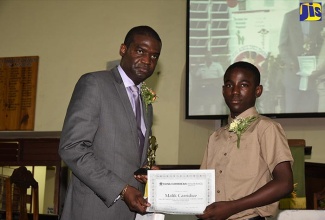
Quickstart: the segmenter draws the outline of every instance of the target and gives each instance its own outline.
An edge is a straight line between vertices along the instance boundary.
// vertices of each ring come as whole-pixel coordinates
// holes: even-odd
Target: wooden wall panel
[[[29,130],[34,130],[35,111],[36,99],[36,93],[38,69],[39,57],[37,56],[28,56],[24,57],[12,57],[0,58],[0,131]]]

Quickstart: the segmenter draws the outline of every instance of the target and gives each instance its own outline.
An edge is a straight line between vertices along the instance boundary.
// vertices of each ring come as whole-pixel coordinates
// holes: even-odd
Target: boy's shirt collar
[[[251,116],[258,115],[259,113],[257,111],[256,107],[254,107],[256,106],[252,107],[246,110],[236,117],[241,118],[245,118]],[[232,118],[230,114],[228,117],[228,124],[229,124],[236,118]]]

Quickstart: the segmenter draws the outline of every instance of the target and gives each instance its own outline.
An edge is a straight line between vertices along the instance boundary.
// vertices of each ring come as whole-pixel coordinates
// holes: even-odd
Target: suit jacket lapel
[[[139,143],[137,129],[136,117],[135,119],[134,114],[128,95],[125,86],[121,77],[116,67],[115,69],[114,67],[113,72],[115,79],[116,79],[114,83],[117,91],[120,97],[120,99],[123,104],[124,108],[126,112],[126,117],[128,118],[130,125],[132,133],[132,135],[134,138],[134,145],[137,146],[136,152],[139,152]]]

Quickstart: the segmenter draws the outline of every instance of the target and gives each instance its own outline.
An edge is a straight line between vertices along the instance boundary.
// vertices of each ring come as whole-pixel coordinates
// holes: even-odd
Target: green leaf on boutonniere
[[[240,144],[240,139],[242,134],[245,132],[252,122],[256,120],[258,118],[255,116],[249,116],[251,117],[241,118],[236,118],[230,123],[229,130],[230,132],[234,132],[237,136],[237,148],[239,148]]]
[[[156,101],[157,97],[156,93],[150,88],[148,87],[147,86],[145,82],[143,82],[141,86],[141,95],[145,104],[146,109],[147,111],[147,107],[150,103],[151,104]]]

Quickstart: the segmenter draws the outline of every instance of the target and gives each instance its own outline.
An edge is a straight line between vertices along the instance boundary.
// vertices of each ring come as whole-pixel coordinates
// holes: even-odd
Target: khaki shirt
[[[272,172],[276,165],[282,162],[287,161],[293,162],[293,160],[284,131],[280,124],[264,116],[259,115],[254,106],[237,117],[243,118],[254,115],[258,117],[241,136],[239,149],[237,146],[237,135],[233,132],[228,131],[230,122],[234,119],[228,118],[229,124],[217,130],[210,137],[200,169],[215,169],[216,177],[216,201],[227,201],[236,200],[251,194],[256,191],[267,183],[272,180]],[[253,217],[257,215],[264,216],[269,216],[274,215],[278,207],[278,202],[265,206],[243,211],[232,216],[228,219],[245,219]]]

